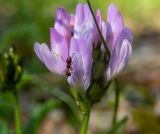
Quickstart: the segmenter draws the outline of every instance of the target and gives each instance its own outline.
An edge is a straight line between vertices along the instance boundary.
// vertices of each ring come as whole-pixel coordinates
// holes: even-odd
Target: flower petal
[[[64,37],[63,37],[57,32],[58,31],[53,28],[51,28],[50,31],[51,46],[51,50],[56,56],[57,54],[57,57],[61,58],[65,61],[67,59],[68,55],[68,48],[69,46],[67,44],[66,39],[65,41]]]
[[[121,14],[115,5],[113,3],[111,4],[110,5],[108,9],[108,11],[107,22],[111,25],[113,34],[117,34],[120,33],[120,32],[124,26],[124,24],[123,19]]]
[[[94,48],[96,48],[96,46],[97,46],[98,42],[101,40],[96,24],[94,24],[94,36],[93,39],[94,39]],[[96,12],[96,20],[99,28],[99,27],[100,31],[102,30],[102,17],[101,17],[101,13],[99,9],[97,10],[97,12]],[[93,20],[94,21],[94,20]],[[94,22],[95,23],[95,22]]]
[[[84,16],[83,5],[82,4],[78,4],[76,8],[75,22],[75,26],[76,28],[74,29],[79,29],[79,25],[80,27],[81,25],[84,21]]]
[[[52,73],[61,74],[59,75],[64,75],[64,63],[61,59],[57,59],[52,53],[49,49],[47,45],[43,43],[43,44],[40,45],[39,43],[35,43],[34,48],[35,52],[38,57],[46,66]]]
[[[83,79],[84,73],[83,68],[83,64],[81,56],[77,53],[75,53],[74,55],[73,53],[72,60],[72,72],[71,76],[68,77],[68,83],[72,86],[79,89],[85,89],[84,81]]]
[[[122,30],[124,26],[124,24],[123,19],[121,14],[117,8],[114,4],[110,4],[109,8],[108,9],[107,21],[107,25],[106,38],[109,45],[109,48],[113,49],[111,48],[115,46],[112,46],[115,44],[116,40],[117,37]]]
[[[71,39],[70,46],[69,55],[71,56],[75,53],[79,53],[79,46],[78,39],[75,39],[73,36]]]
[[[92,15],[88,6],[88,4],[82,5],[83,4],[78,4],[76,10],[75,20],[74,33],[74,37],[77,38],[84,38],[89,40],[93,40],[94,32],[94,27],[95,23],[94,23]]]
[[[102,18],[100,10],[98,9],[96,13],[96,19],[99,26],[100,30],[102,29]]]
[[[75,53],[79,53],[80,54],[82,58],[84,71],[85,75],[88,75],[89,79],[91,77],[92,63],[93,59],[92,58],[92,48],[93,50],[91,43],[89,45],[89,42],[84,39],[78,39],[78,40],[74,38],[72,38],[71,42],[70,51],[71,49],[71,54]]]
[[[117,68],[117,72],[121,72],[119,71],[123,70],[123,68],[127,65],[129,58],[131,54],[132,48],[130,42],[128,40],[124,39],[122,43],[122,45],[120,51],[119,58],[117,62],[118,62]]]
[[[91,79],[92,62],[92,46],[93,45],[89,44],[89,42],[84,39],[77,39],[73,38],[71,39],[70,50],[70,56],[74,55],[75,53],[80,55],[81,57],[82,62],[82,66],[80,67],[82,67],[84,72],[83,77],[83,83],[86,90],[89,87]]]
[[[65,11],[66,10],[62,8],[58,8],[56,14],[56,18],[54,27],[66,40],[68,44],[72,35],[73,29],[73,20],[74,16],[69,14]]]
[[[112,50],[110,59],[107,71],[106,70],[106,74],[107,80],[110,80],[111,79],[121,71],[123,70],[123,68],[127,65],[130,55],[131,57],[132,49],[131,43],[132,39],[132,35],[129,29],[128,28],[124,28],[121,32],[117,38],[116,44],[115,44],[113,49]]]

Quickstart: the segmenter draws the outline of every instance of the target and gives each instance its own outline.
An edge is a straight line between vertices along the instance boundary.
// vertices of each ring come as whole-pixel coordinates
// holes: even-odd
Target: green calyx
[[[91,102],[89,98],[86,93],[79,89],[76,89],[70,88],[70,91],[75,100],[77,105],[80,109],[82,113],[88,113],[90,111],[91,107]]]

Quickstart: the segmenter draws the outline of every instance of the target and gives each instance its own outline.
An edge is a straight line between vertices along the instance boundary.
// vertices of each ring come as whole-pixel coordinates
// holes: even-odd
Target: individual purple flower
[[[105,78],[106,76],[107,80],[110,80],[115,76],[121,71],[122,71],[128,62],[130,55],[131,57],[132,49],[132,45],[131,47],[132,39],[132,34],[130,30],[126,27],[125,28],[122,16],[115,5],[113,4],[111,4],[108,9],[107,24],[103,23],[102,26],[104,38],[107,40],[107,44],[111,54],[108,66],[105,72]]]
[[[61,75],[64,75],[65,65],[66,67],[66,62],[65,62],[67,58],[68,54],[68,46],[66,41],[64,37],[57,32],[56,29],[52,28],[51,27],[50,32],[51,47],[49,50],[48,46],[44,43],[40,44],[39,43],[35,43],[34,48],[36,54],[41,61],[42,62],[44,63],[49,70],[53,73]]]
[[[74,33],[74,37],[77,38],[83,38],[89,40],[87,41],[92,41],[92,45],[93,43],[95,48],[97,44],[100,39],[100,37],[92,15],[90,10],[88,4],[78,4],[76,8],[75,18]],[[98,22],[100,23],[101,22],[100,18],[101,19],[100,11],[98,10],[97,9],[97,13],[96,17]]]

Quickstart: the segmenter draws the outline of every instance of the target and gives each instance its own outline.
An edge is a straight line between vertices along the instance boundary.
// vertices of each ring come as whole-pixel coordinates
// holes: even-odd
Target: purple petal
[[[106,34],[107,30],[107,27],[105,22],[103,20],[102,22],[102,34],[104,39],[106,40],[107,32]]]
[[[64,75],[64,67],[65,67],[64,63],[61,59],[57,59],[52,53],[49,49],[47,45],[43,43],[43,44],[40,45],[39,43],[35,43],[34,48],[35,52],[38,57],[46,66],[52,73],[55,73],[60,75]]]
[[[70,17],[67,12],[66,12],[64,8],[58,8],[56,12],[56,21],[61,21],[65,24],[63,25],[67,25],[70,19]]]
[[[119,37],[119,45],[122,45],[119,47],[121,47],[120,51],[118,64],[119,64],[118,71],[121,71],[128,62],[130,55],[131,57],[132,49],[132,45],[131,47],[132,39],[132,35],[131,31],[127,28],[124,28],[120,34]],[[120,64],[123,63],[124,63],[124,65]]]
[[[75,20],[74,33],[74,37],[77,38],[84,38],[89,40],[93,40],[94,32],[94,24],[95,26],[91,13],[87,4],[83,5],[82,4],[78,4],[76,10]]]
[[[96,48],[97,45],[100,40],[100,36],[96,24],[94,24],[94,36],[93,39],[94,39],[94,48]],[[98,27],[99,27],[100,31],[102,30],[102,17],[101,17],[101,13],[99,9],[97,10],[97,12],[96,12],[96,20],[98,24]],[[94,20],[93,20],[94,21]],[[95,22],[94,22],[95,23]]]
[[[83,6],[82,4],[78,4],[76,8],[76,14],[75,21],[75,25],[76,29],[79,29],[79,26],[83,23],[84,19],[84,15]]]
[[[103,20],[102,22],[102,34],[105,41],[106,39],[106,33],[107,27],[105,22]],[[104,59],[106,50],[105,46],[103,45],[106,45],[102,43],[100,48],[101,50],[101,59]],[[107,41],[107,45],[109,49],[110,50],[111,50],[109,46],[108,39]]]
[[[41,51],[41,46],[37,41],[34,45],[34,50],[37,56],[41,61],[41,62],[45,62],[43,61],[45,60],[42,52],[41,53],[42,49]],[[46,45],[44,42],[43,45]]]
[[[121,71],[123,70],[123,69],[127,64],[132,52],[132,48],[131,43],[132,39],[132,35],[129,29],[128,28],[124,28],[121,32],[117,38],[116,44],[115,44],[113,49],[112,50],[110,59],[108,68],[106,72],[107,81],[111,79]]]
[[[71,39],[70,48],[69,55],[71,56],[75,53],[79,53],[79,47],[78,44],[79,46],[78,39],[75,39],[73,36]]]
[[[92,15],[89,7],[88,4],[84,4],[84,15],[85,19],[84,17],[85,20],[83,21],[87,22],[88,21],[92,23],[94,22],[93,17]]]
[[[71,32],[73,32],[74,29],[74,25],[75,25],[75,15],[74,14],[70,14],[70,24],[69,24],[71,28]],[[72,33],[71,33],[72,34]]]
[[[115,42],[114,44],[115,39],[116,41],[117,35],[114,35],[112,29],[111,25],[108,23],[107,22],[106,31],[106,38],[108,47],[110,51],[111,51],[114,46]]]
[[[124,24],[123,19],[121,14],[117,8],[114,4],[110,4],[109,8],[108,8],[107,23],[107,33],[106,31],[107,38],[106,38],[108,43],[111,48],[112,48],[115,43],[117,37],[122,30],[124,26]]]
[[[119,58],[117,62],[118,62],[117,71],[117,72],[121,72],[119,71],[123,70],[123,68],[127,65],[130,55],[131,57],[132,48],[130,42],[128,40],[124,39],[122,43],[122,45],[120,51]]]
[[[91,42],[89,43],[88,41],[84,40],[80,40],[78,41],[79,45],[78,44],[79,48],[79,52],[82,57],[83,65],[84,72],[84,76],[85,86],[86,84],[88,88],[89,87],[91,79],[92,61],[93,63],[92,54],[92,46]]]
[[[69,45],[68,47],[66,40],[57,32],[58,31],[53,28],[51,28],[50,31],[51,46],[51,49],[52,53],[53,53],[61,58],[65,61],[67,59],[68,55],[68,49]]]
[[[83,64],[81,56],[77,53],[75,53],[74,55],[73,53],[72,60],[72,72],[71,76],[68,77],[68,83],[72,86],[79,89],[83,89],[87,88],[85,87],[83,78],[84,74],[83,68]]]
[[[98,9],[96,13],[96,19],[99,26],[100,30],[102,29],[102,18],[100,10]]]
[[[126,27],[124,27],[121,33],[121,40],[126,39],[131,43],[132,43],[133,38],[132,33],[130,29]]]
[[[73,38],[71,39],[70,50],[70,56],[74,55],[75,53],[80,55],[82,60],[82,64],[81,68],[82,67],[84,72],[83,77],[83,84],[86,90],[89,87],[91,78],[92,62],[92,45],[87,43],[89,43],[89,42],[83,39],[77,39]]]
[[[72,55],[74,53],[79,53],[81,55],[83,63],[83,66],[85,74],[89,75],[89,77],[91,76],[92,60],[92,49],[93,49],[91,44],[89,44],[89,42],[83,39],[78,39],[78,40],[74,38],[72,38],[71,42],[70,51],[70,55]]]
[[[121,31],[124,26],[124,24],[123,19],[121,14],[117,8],[114,4],[110,4],[109,9],[108,7],[108,11],[107,22],[111,25],[113,33],[113,34],[117,34]]]
[[[66,9],[60,8],[58,8],[56,13],[56,17],[55,24],[54,28],[65,38],[68,43],[69,43],[70,39],[72,35],[73,29],[73,23],[72,25],[73,21],[73,15],[68,14],[65,10]]]

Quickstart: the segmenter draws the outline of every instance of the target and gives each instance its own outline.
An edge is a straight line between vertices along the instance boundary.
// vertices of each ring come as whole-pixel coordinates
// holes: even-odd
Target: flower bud
[[[1,54],[0,57],[0,90],[3,91],[14,90],[16,85],[19,81],[21,77],[22,73],[22,69],[20,65],[21,61],[21,59],[15,52],[14,48],[12,47],[10,47],[8,51]]]

